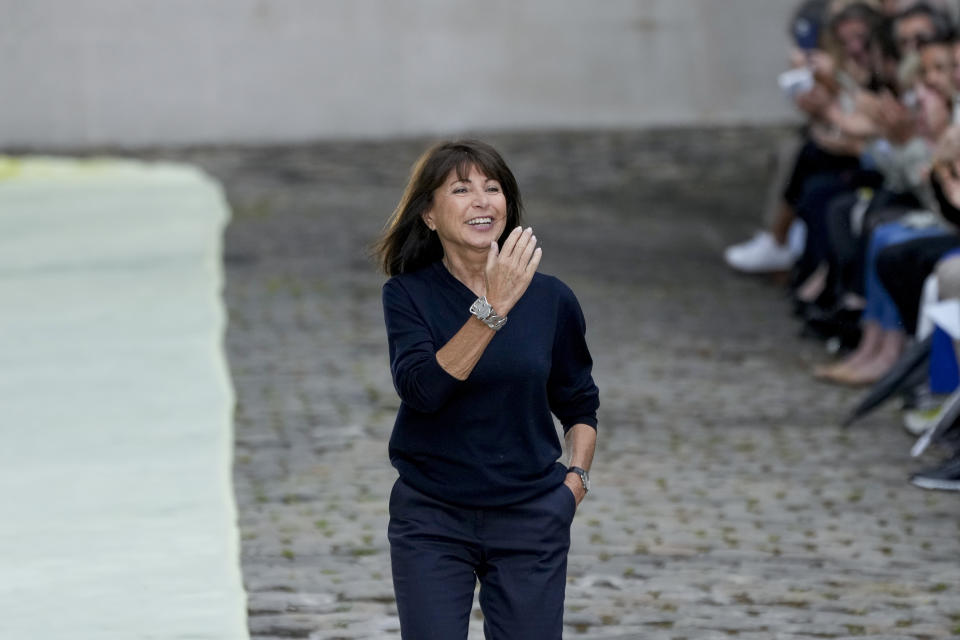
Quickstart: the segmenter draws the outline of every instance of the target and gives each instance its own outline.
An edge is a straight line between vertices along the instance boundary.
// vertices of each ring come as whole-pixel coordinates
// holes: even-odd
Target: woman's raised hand
[[[524,293],[538,267],[543,251],[536,247],[536,238],[529,226],[525,231],[521,227],[517,227],[508,236],[501,250],[495,241],[491,243],[485,268],[486,288],[486,298],[498,316],[506,316]]]

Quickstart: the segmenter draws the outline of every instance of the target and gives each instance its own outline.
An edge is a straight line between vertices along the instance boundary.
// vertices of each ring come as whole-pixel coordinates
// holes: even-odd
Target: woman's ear
[[[436,226],[433,220],[432,209],[429,209],[422,214],[421,213],[421,218],[426,226],[432,231],[436,231]]]

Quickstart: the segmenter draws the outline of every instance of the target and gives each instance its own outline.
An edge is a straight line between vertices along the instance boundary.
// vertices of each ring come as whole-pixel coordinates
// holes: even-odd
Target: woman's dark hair
[[[956,42],[956,37],[952,29],[937,33],[929,37],[920,39],[917,44],[917,50],[921,51],[925,48],[931,46],[941,46],[952,47]]]
[[[855,2],[846,6],[830,18],[829,23],[829,27],[833,32],[840,23],[852,20],[860,21],[864,23],[868,26],[871,33],[871,38],[875,37],[874,34],[881,21],[881,14],[868,4],[861,2]]]
[[[414,271],[441,259],[443,252],[438,236],[426,226],[421,216],[432,207],[434,191],[443,184],[449,174],[454,170],[459,180],[466,180],[473,166],[487,178],[498,181],[507,204],[505,229],[497,242],[502,245],[510,231],[522,223],[522,202],[516,179],[500,155],[491,145],[475,140],[460,140],[439,143],[425,152],[414,165],[407,185],[399,203],[387,223],[383,236],[372,249],[383,271],[391,276]]]
[[[928,17],[934,28],[935,32],[935,37],[941,37],[953,31],[953,27],[949,16],[945,14],[926,2],[917,2],[902,11],[894,17],[894,22],[917,16],[923,16]]]
[[[875,37],[874,42],[883,58],[891,60],[900,60],[900,52],[895,38],[893,26],[894,20],[888,17],[883,17],[879,23],[875,33]]]

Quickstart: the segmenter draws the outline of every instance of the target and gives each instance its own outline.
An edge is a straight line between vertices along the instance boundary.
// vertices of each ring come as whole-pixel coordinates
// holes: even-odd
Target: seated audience
[[[817,368],[815,375],[826,382],[863,386],[880,380],[894,366],[917,331],[921,292],[929,275],[936,272],[943,296],[960,297],[960,105],[960,44],[954,39],[953,3],[894,0],[809,0],[800,4],[790,24],[795,46],[790,58],[796,71],[786,75],[783,84],[805,121],[788,171],[781,172],[783,184],[770,226],[749,241],[728,247],[723,256],[732,269],[750,274],[790,270],[794,307],[809,334],[828,339],[834,350],[848,344],[853,349],[833,364]],[[939,467],[913,475],[911,482],[923,488],[960,490],[960,457],[954,453]],[[806,234],[790,233],[800,227]]]

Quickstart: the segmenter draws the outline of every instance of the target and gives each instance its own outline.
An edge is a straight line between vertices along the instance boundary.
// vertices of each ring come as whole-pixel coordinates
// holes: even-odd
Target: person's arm
[[[794,98],[794,102],[797,108],[814,120],[821,120],[832,99],[828,91],[820,84],[815,84],[811,90],[799,94]]]
[[[883,137],[887,138],[892,144],[901,145],[910,140],[916,133],[916,119],[913,113],[900,101],[885,93],[881,98],[883,106],[881,113],[881,130]]]
[[[596,428],[586,424],[579,423],[572,426],[566,433],[565,438],[569,455],[568,467],[579,467],[587,471],[590,470],[595,452],[597,433]],[[568,472],[564,482],[573,493],[578,506],[586,494],[580,476],[573,472]]]
[[[472,315],[446,344],[437,349],[424,317],[430,310],[421,310],[402,285],[390,280],[383,288],[383,306],[390,350],[391,371],[395,387],[402,401],[415,410],[426,413],[438,412],[462,381],[466,380],[496,333]],[[526,289],[539,263],[542,251],[534,248],[535,240],[531,230],[523,231],[517,228],[507,237],[503,251],[498,251],[493,242],[487,264],[487,282],[488,300],[499,315],[506,315]]]
[[[531,228],[524,230],[517,226],[505,241],[502,251],[498,250],[496,242],[491,243],[485,273],[486,279],[487,299],[496,314],[505,318],[526,290],[530,283],[542,257],[542,250],[536,247],[536,240]],[[495,331],[472,315],[459,331],[437,352],[436,359],[440,366],[452,376],[461,381],[467,379],[495,335]]]
[[[421,308],[422,301],[414,295],[397,279],[392,279],[383,286],[382,298],[389,350],[390,366],[394,386],[401,400],[411,408],[424,413],[432,413],[440,409],[462,383],[441,367],[437,361],[433,334],[425,319],[426,311]]]
[[[597,435],[597,410],[599,406],[599,393],[592,377],[592,359],[587,346],[585,337],[586,325],[580,306],[572,292],[564,287],[557,309],[558,325],[553,345],[551,373],[548,382],[548,395],[551,410],[563,425],[569,458],[568,466],[577,466],[589,471],[593,461]],[[578,505],[586,494],[578,474],[568,473],[564,482],[573,492]]]
[[[825,118],[828,122],[845,135],[856,138],[869,138],[878,136],[880,132],[880,125],[875,121],[864,111],[847,112],[835,102],[826,108]]]
[[[826,151],[837,155],[854,156],[859,156],[863,151],[865,146],[863,140],[848,136],[838,129],[828,129],[822,126],[812,125],[809,130],[810,137],[817,146]]]

